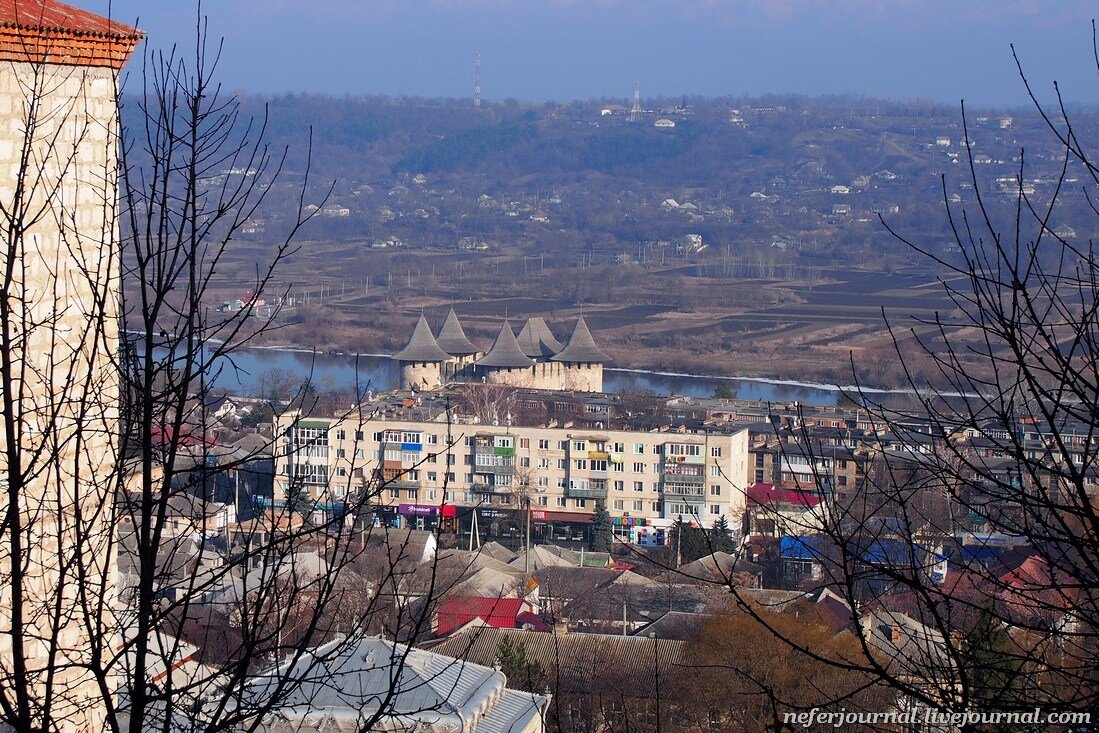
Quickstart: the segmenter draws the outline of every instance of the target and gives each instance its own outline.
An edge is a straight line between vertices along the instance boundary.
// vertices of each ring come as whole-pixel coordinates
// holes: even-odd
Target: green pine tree
[[[544,690],[546,685],[546,675],[541,666],[536,662],[529,661],[526,656],[525,644],[521,642],[515,642],[504,635],[498,646],[495,660],[500,670],[507,678],[509,687],[520,689],[530,692],[540,692]]]
[[[721,515],[714,523],[710,533],[711,544],[714,552],[734,553],[736,547],[728,521],[725,515]]]
[[[595,510],[590,531],[588,549],[594,552],[611,552],[613,539],[613,533],[610,515],[606,507],[605,500],[597,499],[595,505]]]

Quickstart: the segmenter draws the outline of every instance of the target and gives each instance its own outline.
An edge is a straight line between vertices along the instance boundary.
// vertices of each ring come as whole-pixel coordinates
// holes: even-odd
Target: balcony
[[[571,487],[567,489],[567,498],[594,499],[607,499],[607,490],[604,488],[575,488]]]
[[[489,484],[487,483],[473,483],[470,490],[476,494],[506,494],[511,493],[513,487],[509,486]]]

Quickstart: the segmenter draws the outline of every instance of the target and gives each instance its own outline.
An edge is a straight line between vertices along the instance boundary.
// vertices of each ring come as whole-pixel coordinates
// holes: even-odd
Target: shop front
[[[592,522],[592,515],[587,513],[564,512],[535,509],[531,511],[532,535],[534,541],[541,543],[549,543],[557,541],[579,541],[586,540],[588,529]]]

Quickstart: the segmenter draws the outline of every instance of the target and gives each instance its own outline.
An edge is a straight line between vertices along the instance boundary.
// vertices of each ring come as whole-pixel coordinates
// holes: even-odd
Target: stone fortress
[[[433,390],[452,382],[471,382],[539,389],[591,392],[601,392],[603,387],[603,366],[608,356],[597,346],[583,316],[579,317],[567,342],[562,346],[542,317],[528,318],[517,337],[506,319],[491,347],[486,353],[468,339],[455,312],[452,308],[436,337],[422,314],[407,344],[393,358],[400,363],[400,388],[424,391]]]

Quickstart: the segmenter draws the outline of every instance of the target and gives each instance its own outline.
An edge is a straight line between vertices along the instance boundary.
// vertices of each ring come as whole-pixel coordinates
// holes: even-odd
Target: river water
[[[215,380],[218,386],[231,392],[257,394],[263,373],[275,368],[291,376],[299,382],[309,378],[322,389],[331,389],[387,391],[398,387],[399,376],[396,364],[389,357],[376,355],[351,356],[276,349],[242,349],[233,353],[233,366],[225,364]],[[801,401],[808,404],[835,405],[841,398],[841,389],[824,385],[805,384],[749,379],[691,375],[607,368],[604,372],[604,390],[609,393],[651,391],[661,394],[700,397],[711,397],[719,386],[725,385],[737,399],[783,402]]]

